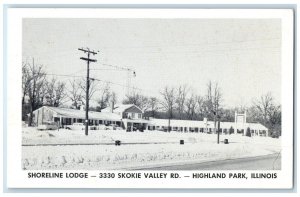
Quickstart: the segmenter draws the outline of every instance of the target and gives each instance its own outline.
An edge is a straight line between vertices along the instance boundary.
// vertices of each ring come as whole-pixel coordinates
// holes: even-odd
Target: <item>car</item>
[[[130,126],[128,126],[126,130],[127,132],[136,131],[137,131],[137,128],[135,127],[130,128],[132,127]]]
[[[43,122],[42,124],[38,125],[37,129],[40,130],[57,130],[58,128],[58,124],[55,122]]]
[[[74,123],[71,125],[66,125],[65,128],[71,130],[85,130],[85,124],[83,123]],[[97,128],[97,126],[92,125],[87,127],[89,128],[87,129],[92,130],[96,130]]]
[[[119,126],[118,127],[117,125],[116,130],[123,130],[123,128]]]
[[[85,125],[82,123],[74,123],[71,125],[66,125],[65,128],[71,130],[84,130],[85,129]]]
[[[122,129],[119,125],[115,124],[110,125],[113,126],[113,130],[122,130]]]
[[[101,124],[97,126],[97,129],[100,130],[106,130],[106,126],[105,125],[101,125]]]
[[[122,128],[118,125],[115,124],[111,124],[107,126],[106,125],[105,130],[122,130]]]

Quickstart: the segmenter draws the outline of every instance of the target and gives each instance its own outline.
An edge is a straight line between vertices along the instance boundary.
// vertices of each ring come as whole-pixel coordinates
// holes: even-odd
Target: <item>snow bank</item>
[[[194,133],[178,133],[174,132],[168,133],[157,131],[133,132],[117,131],[90,131],[89,135],[85,136],[83,131],[73,131],[61,129],[60,131],[38,131],[33,128],[27,128],[23,129],[23,145],[39,145],[37,146],[23,146],[22,157],[22,169],[27,170],[62,169],[75,169],[96,170],[119,169],[128,169],[128,168],[171,163],[183,163],[208,161],[246,157],[271,154],[281,150],[280,140],[266,137],[247,137],[239,135],[221,135],[219,140],[223,141],[226,137],[230,144],[216,143],[217,135],[212,134]],[[122,143],[148,143],[146,144],[131,144],[118,146],[110,145],[105,145],[102,143],[109,143],[113,144],[115,140],[121,140]],[[62,145],[40,146],[40,144],[66,144]],[[67,145],[70,144],[92,144],[95,143],[99,145]],[[185,144],[180,146],[179,142],[181,139],[185,140]],[[153,144],[161,142],[166,144]]]

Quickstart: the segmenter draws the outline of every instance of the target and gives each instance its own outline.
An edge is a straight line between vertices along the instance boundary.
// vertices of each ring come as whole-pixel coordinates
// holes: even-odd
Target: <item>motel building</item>
[[[100,125],[117,125],[128,131],[133,131],[134,128],[152,131],[168,131],[169,121],[168,119],[163,119],[145,118],[143,115],[143,111],[138,107],[132,104],[121,105],[116,105],[113,107],[109,107],[104,109],[100,112],[89,111],[89,125],[99,126]],[[57,107],[43,106],[33,112],[33,121],[36,126],[40,125],[46,122],[57,122],[62,127],[76,123],[85,123],[85,111],[81,109],[81,110]],[[235,113],[235,122],[220,122],[220,134],[239,134],[246,135],[248,127],[252,136],[268,136],[268,128],[259,123],[246,123],[246,113],[242,114]],[[209,121],[205,118],[203,121],[189,120],[176,120],[174,119],[170,120],[170,130],[173,132],[181,132],[188,133],[192,132],[197,133],[215,133],[215,126],[213,121]]]

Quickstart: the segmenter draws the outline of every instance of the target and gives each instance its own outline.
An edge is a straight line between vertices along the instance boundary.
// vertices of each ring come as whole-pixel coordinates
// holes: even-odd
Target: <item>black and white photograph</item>
[[[22,147],[21,169],[26,170],[174,170],[281,170],[282,162],[281,156],[282,145],[281,136],[290,131],[282,130],[282,24],[280,19],[272,18],[253,18],[247,19],[229,18],[56,18],[23,18],[22,23],[22,89]]]
[[[13,190],[52,191],[74,192],[79,189],[93,192],[138,191],[171,191],[182,190],[202,192],[217,189],[224,191],[293,190],[295,182],[295,145],[297,141],[294,119],[295,100],[294,31],[294,9],[247,9],[139,8],[96,8],[6,8],[5,20],[8,26],[4,36],[6,49],[4,64],[4,122],[4,174],[6,187]]]

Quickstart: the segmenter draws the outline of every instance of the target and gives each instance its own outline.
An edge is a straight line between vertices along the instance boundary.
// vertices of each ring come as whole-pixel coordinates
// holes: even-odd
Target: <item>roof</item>
[[[214,128],[214,122],[212,121],[207,121],[207,125],[204,121],[190,120],[176,120],[172,119],[171,121],[170,119],[170,125],[174,127],[190,127],[209,128]],[[237,125],[237,128],[241,128],[241,129],[249,127],[254,130],[268,130],[266,127],[259,123],[245,123],[244,127]],[[150,125],[159,126],[168,126],[168,119],[150,119],[150,122],[149,120]],[[235,122],[220,122],[220,127],[229,129],[231,127],[235,128],[236,125]]]
[[[169,121],[171,126],[180,127],[205,127],[205,125],[203,121],[199,121],[185,120],[177,120],[173,119]],[[168,119],[150,119],[150,124],[160,126],[168,126]],[[208,125],[210,125],[210,121],[208,121]]]
[[[113,112],[116,113],[121,113],[130,108],[134,106],[138,108],[139,110],[140,108],[133,104],[118,104],[120,105],[115,105],[114,108]],[[101,112],[111,112],[111,107],[107,107],[107,108],[101,110]]]
[[[81,110],[67,108],[53,107],[47,106],[43,106],[53,111],[59,115],[74,118],[78,118],[85,119],[85,111]],[[112,121],[120,121],[121,119],[122,118],[118,115],[113,113],[107,112],[101,112],[89,111],[89,119],[109,120]]]

